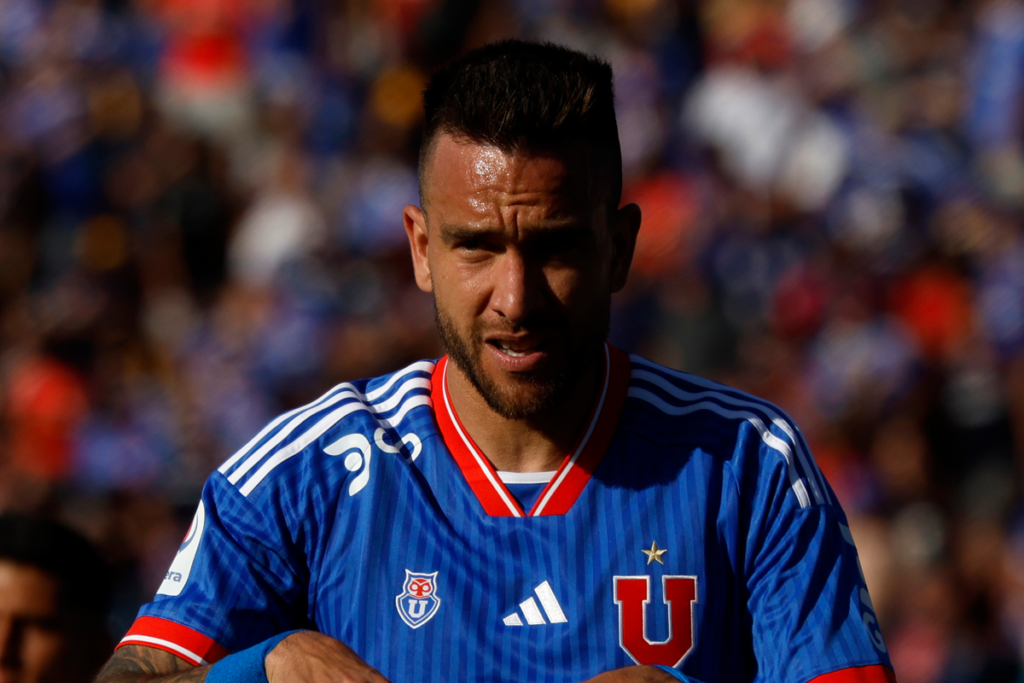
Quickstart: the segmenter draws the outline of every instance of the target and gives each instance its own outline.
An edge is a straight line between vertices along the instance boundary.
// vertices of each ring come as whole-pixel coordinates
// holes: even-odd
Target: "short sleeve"
[[[198,665],[214,662],[231,652],[246,648],[295,625],[295,604],[304,601],[300,594],[306,584],[302,568],[295,564],[296,553],[287,530],[272,507],[258,506],[246,498],[219,473],[214,473],[207,482],[191,526],[152,602],[142,607],[135,622],[118,647],[130,644],[154,647],[168,651]]]
[[[745,575],[757,671],[755,680],[782,683],[894,683],[895,678],[865,583],[852,537],[841,508],[817,468],[807,474],[819,481],[820,502],[809,501],[794,494],[788,463],[761,444],[757,461],[751,516],[747,539]],[[801,436],[797,447],[807,451]]]

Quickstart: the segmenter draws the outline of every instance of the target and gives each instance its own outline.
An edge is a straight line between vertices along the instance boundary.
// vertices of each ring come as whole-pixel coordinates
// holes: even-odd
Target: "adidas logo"
[[[524,626],[523,618],[527,625],[543,625],[549,623],[564,623],[568,621],[559,603],[554,594],[548,581],[544,581],[533,590],[540,603],[540,608],[532,596],[519,604],[519,611],[514,612],[503,619],[503,623],[508,626]],[[543,618],[546,613],[547,619]],[[542,607],[544,613],[540,612]],[[520,618],[520,610],[522,614]]]

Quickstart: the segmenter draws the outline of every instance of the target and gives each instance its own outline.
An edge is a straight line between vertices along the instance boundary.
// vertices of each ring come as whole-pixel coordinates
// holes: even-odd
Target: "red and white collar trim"
[[[630,370],[628,357],[610,344],[606,344],[603,382],[597,403],[581,439],[559,468],[530,511],[526,513],[502,482],[493,466],[472,439],[460,421],[451,402],[447,387],[448,357],[442,358],[435,367],[431,384],[432,401],[442,438],[486,513],[492,516],[509,516],[516,517],[565,514],[577,500],[606,451],[617,426],[628,388]]]

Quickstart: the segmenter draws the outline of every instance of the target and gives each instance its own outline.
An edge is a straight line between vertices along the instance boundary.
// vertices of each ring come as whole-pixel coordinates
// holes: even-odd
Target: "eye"
[[[587,252],[593,241],[589,231],[581,230],[568,230],[564,231],[557,231],[538,240],[535,246],[536,251],[546,259],[557,260],[571,260]]]
[[[455,249],[462,254],[472,256],[498,252],[499,246],[492,241],[481,238],[466,238],[455,243]]]
[[[60,630],[61,626],[59,619],[55,616],[27,616],[20,620],[25,627],[37,629],[42,631],[55,632]]]
[[[467,239],[456,244],[456,248],[465,251],[478,251],[484,247],[483,241],[478,239]]]

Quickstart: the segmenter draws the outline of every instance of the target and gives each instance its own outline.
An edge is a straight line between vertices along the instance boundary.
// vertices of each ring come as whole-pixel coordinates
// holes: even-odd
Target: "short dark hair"
[[[457,139],[496,147],[507,154],[534,151],[554,151],[571,142],[581,142],[595,150],[606,173],[608,200],[616,209],[621,198],[622,175],[620,146],[615,115],[612,68],[604,60],[558,45],[517,40],[504,40],[475,50],[443,67],[432,76],[424,93],[424,129],[419,161],[421,204],[423,200],[424,169],[435,140],[441,134],[448,134]]]
[[[69,528],[53,520],[10,512],[0,515],[0,560],[36,568],[52,576],[58,583],[61,609],[102,623],[108,606],[110,589],[107,567],[88,540]]]

